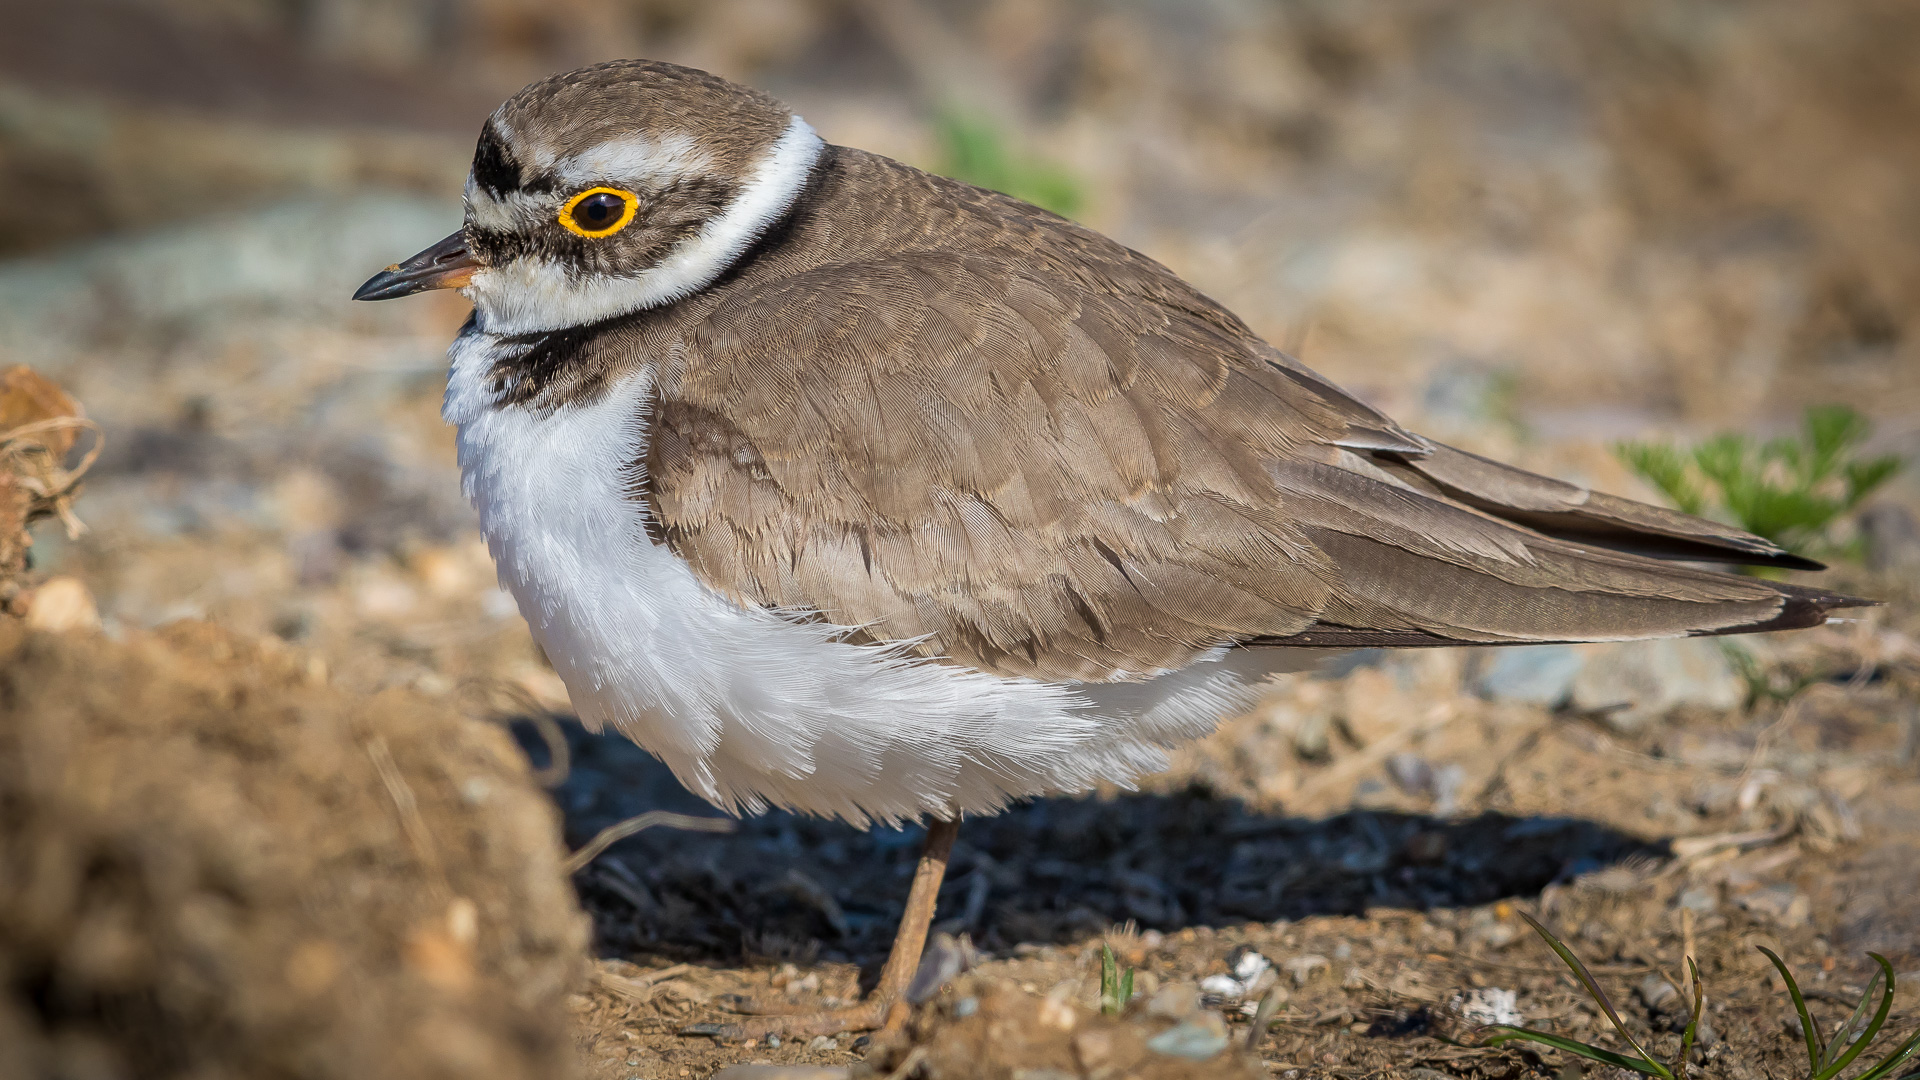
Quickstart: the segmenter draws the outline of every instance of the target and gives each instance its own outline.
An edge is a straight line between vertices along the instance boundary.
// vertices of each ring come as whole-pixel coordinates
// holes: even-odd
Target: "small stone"
[[[1682,638],[1582,646],[1588,660],[1571,685],[1571,704],[1579,711],[1601,715],[1609,726],[1623,733],[1634,733],[1683,705],[1724,711],[1738,707],[1745,699],[1746,687],[1727,659],[1719,644],[1707,638]]]
[[[1405,793],[1426,797],[1431,792],[1433,775],[1431,766],[1419,755],[1404,752],[1391,755],[1386,762],[1388,774]]]
[[[1680,893],[1675,904],[1680,908],[1692,911],[1697,915],[1712,914],[1719,907],[1719,898],[1717,889],[1711,886],[1693,886]]]
[[[935,935],[924,951],[919,966],[905,993],[908,1002],[915,1005],[922,1004],[933,997],[944,985],[970,966],[969,947],[949,934],[941,933]]]
[[[1811,910],[1811,901],[1806,895],[1786,884],[1778,884],[1757,889],[1738,898],[1738,905],[1751,913],[1771,920],[1783,926],[1796,927],[1807,923]]]
[[[725,1067],[712,1074],[712,1080],[848,1080],[851,1068],[800,1065],[738,1064]],[[691,1069],[683,1068],[678,1073],[683,1077],[691,1075]]]
[[[1272,962],[1260,952],[1248,945],[1239,945],[1228,956],[1228,967],[1233,976],[1244,984],[1249,984],[1273,966]]]
[[[1084,1072],[1097,1072],[1114,1057],[1114,1035],[1109,1031],[1084,1031],[1073,1037],[1071,1044],[1074,1056]]]
[[[1454,1009],[1465,1019],[1475,1024],[1511,1026],[1519,1024],[1523,1018],[1518,1008],[1516,990],[1493,987],[1475,988],[1464,995],[1456,996],[1453,1001]]]
[[[1517,940],[1521,935],[1520,928],[1510,923],[1495,921],[1474,927],[1468,938],[1496,951],[1503,949]]]
[[[1188,1021],[1148,1039],[1146,1044],[1149,1049],[1160,1054],[1197,1061],[1212,1059],[1226,1049],[1229,1041],[1223,1027]]]
[[[1051,992],[1042,1000],[1038,1013],[1038,1019],[1042,1025],[1064,1031],[1072,1031],[1077,1024],[1078,1018],[1072,1005],[1063,993]]]
[[[1477,682],[1476,688],[1481,696],[1491,699],[1542,705],[1551,709],[1567,700],[1575,680],[1584,665],[1583,657],[1569,646],[1559,645],[1513,647],[1498,649]]]
[[[1188,983],[1174,983],[1160,989],[1147,1001],[1146,1010],[1148,1015],[1183,1021],[1200,1010],[1200,988]]]
[[[1866,509],[1859,516],[1859,530],[1864,544],[1867,566],[1877,573],[1920,572],[1920,525],[1906,508],[1893,503],[1882,502]]]
[[[94,600],[84,583],[71,576],[58,576],[49,579],[33,591],[25,622],[29,629],[56,633],[97,630],[102,625]]]
[[[838,1043],[836,1038],[822,1035],[814,1037],[808,1044],[807,1048],[808,1052],[817,1053],[838,1050]]]
[[[1245,985],[1239,980],[1230,975],[1216,974],[1202,979],[1198,986],[1202,993],[1230,1000],[1238,1000],[1245,995]]]
[[[1285,960],[1281,966],[1294,981],[1297,986],[1304,986],[1317,972],[1330,968],[1330,962],[1326,957],[1316,954],[1305,954]]]
[[[1677,995],[1677,990],[1664,978],[1658,975],[1648,975],[1638,984],[1637,991],[1643,1003],[1650,1009],[1657,1009],[1663,1003]]]
[[[979,1008],[979,1002],[977,998],[969,996],[958,1000],[953,1007],[953,1015],[957,1018],[964,1019],[977,1013]]]

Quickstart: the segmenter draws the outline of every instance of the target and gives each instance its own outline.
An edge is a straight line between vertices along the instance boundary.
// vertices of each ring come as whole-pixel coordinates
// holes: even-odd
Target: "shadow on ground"
[[[1127,921],[1160,931],[1363,912],[1374,906],[1422,909],[1468,906],[1537,893],[1546,885],[1623,861],[1666,854],[1662,848],[1588,820],[1486,814],[1455,819],[1359,810],[1320,820],[1275,816],[1197,789],[1181,793],[1042,799],[964,824],[941,898],[936,928],[967,933],[988,951],[1082,939]],[[598,952],[613,957],[736,962],[742,960],[875,962],[885,953],[906,893],[922,832],[917,828],[861,830],[837,822],[778,813],[745,820],[731,836],[656,829],[620,843],[574,879],[594,920]],[[718,812],[684,789],[664,766],[623,737],[590,734],[571,720],[563,722],[571,766],[554,793],[565,815],[568,844],[578,847],[607,825],[655,808],[712,816]],[[533,724],[518,723],[514,732],[539,766],[551,759]]]

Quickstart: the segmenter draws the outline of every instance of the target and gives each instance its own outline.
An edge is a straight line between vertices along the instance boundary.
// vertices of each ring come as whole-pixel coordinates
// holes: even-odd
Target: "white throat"
[[[628,277],[577,278],[552,260],[527,257],[478,272],[463,293],[475,304],[477,327],[493,335],[516,335],[583,325],[669,303],[699,291],[720,276],[741,254],[793,205],[826,143],[797,115],[759,163],[730,205],[655,265]]]

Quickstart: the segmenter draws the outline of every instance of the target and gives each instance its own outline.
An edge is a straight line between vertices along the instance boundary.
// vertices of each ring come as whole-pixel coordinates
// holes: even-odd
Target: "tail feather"
[[[1834,592],[1690,565],[1710,561],[1802,568],[1820,568],[1758,536],[1692,516],[1598,493],[1434,444],[1432,453],[1418,458],[1391,451],[1375,453],[1381,473],[1300,463],[1276,471],[1300,532],[1338,568],[1339,579],[1317,622],[1292,635],[1243,638],[1243,645],[1333,648],[1540,644],[1739,634],[1820,626],[1837,610],[1874,603]]]
[[[1433,442],[1430,455],[1400,459],[1398,471],[1404,479],[1409,472],[1428,482],[1436,492],[1464,504],[1549,535],[1584,544],[1662,559],[1723,562],[1811,571],[1826,569],[1824,565],[1790,552],[1761,537],[1713,521],[1592,490],[1523,470]]]

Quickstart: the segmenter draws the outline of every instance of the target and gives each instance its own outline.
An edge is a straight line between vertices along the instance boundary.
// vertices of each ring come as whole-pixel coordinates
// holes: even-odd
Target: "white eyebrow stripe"
[[[827,144],[797,115],[782,136],[760,160],[727,208],[655,265],[628,277],[575,276],[549,260],[526,257],[478,272],[464,292],[476,305],[479,329],[494,334],[520,334],[578,326],[670,303],[709,285],[794,204]]]
[[[650,184],[712,173],[713,161],[692,136],[680,131],[657,136],[633,135],[609,141],[557,162],[551,171],[564,185],[580,187],[600,182],[621,186],[636,182]]]
[[[523,175],[545,172],[551,168],[555,159],[552,151],[537,145],[530,147],[524,145],[510,125],[501,121],[501,114],[497,113],[489,118],[488,125],[496,137],[522,167]]]

